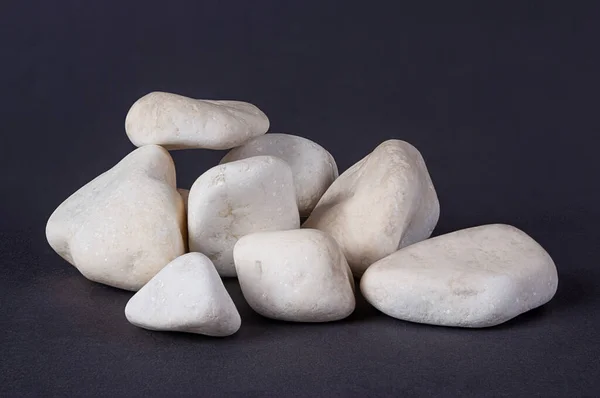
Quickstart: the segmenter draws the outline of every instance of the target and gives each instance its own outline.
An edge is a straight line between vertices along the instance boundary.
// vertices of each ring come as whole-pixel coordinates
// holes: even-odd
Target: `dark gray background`
[[[600,200],[597,159],[600,20],[599,10],[582,2],[529,2],[493,9],[489,6],[461,7],[445,2],[413,4],[367,2],[249,1],[6,1],[0,5],[0,108],[1,150],[0,323],[0,395],[165,396],[169,393],[203,396],[237,393],[246,396],[367,396],[371,395],[506,396],[594,396],[600,380],[598,204]],[[498,327],[482,330],[464,330],[413,324],[386,317],[363,302],[348,320],[325,325],[288,324],[266,320],[254,314],[243,300],[235,281],[226,282],[243,317],[242,329],[233,337],[222,339],[144,331],[128,324],[122,310],[132,294],[89,282],[51,250],[44,237],[45,222],[52,211],[75,190],[116,163],[133,148],[123,131],[126,112],[137,98],[156,89],[201,98],[247,100],[270,115],[271,131],[299,134],[320,143],[332,153],[343,171],[387,138],[401,138],[414,144],[425,157],[441,202],[441,217],[435,235],[483,223],[508,222],[527,232],[547,249],[559,267],[559,291],[551,303]],[[174,152],[180,186],[188,188],[197,176],[216,163],[224,153],[200,150]]]

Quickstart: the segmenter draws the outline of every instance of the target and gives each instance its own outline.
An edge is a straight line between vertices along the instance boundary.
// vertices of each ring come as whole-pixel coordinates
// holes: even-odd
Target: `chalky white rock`
[[[325,322],[343,319],[352,313],[355,307],[354,286],[354,279],[342,252],[335,240],[324,232],[312,229],[295,230],[257,233],[245,236],[238,241],[234,249],[234,259],[240,285],[244,296],[251,307],[260,314],[266,317],[287,321],[304,322]]]
[[[84,186],[63,202],[51,215],[46,226],[46,234],[49,244],[60,256],[73,265],[88,279],[126,290],[138,290],[169,262],[185,252],[185,214],[183,201],[176,189],[174,164],[168,152],[163,147],[151,145],[137,149],[122,159],[119,163]]]
[[[164,92],[152,92],[137,100],[130,109],[126,117],[125,126],[126,132],[133,145],[140,146],[154,144],[160,145],[170,150],[191,148],[222,149],[229,149],[242,144],[254,137],[266,133],[269,127],[269,121],[266,115],[257,107],[249,103],[238,101],[216,100],[201,100]]]
[[[236,276],[233,258],[233,247],[240,237],[254,232],[282,230],[299,228],[299,217],[291,169],[285,161],[271,156],[258,156],[213,167],[196,180],[190,190],[188,205],[188,220],[189,246],[191,251],[204,253],[212,260],[221,276]]]
[[[501,224],[492,224],[458,231],[423,241],[398,251],[377,262],[367,269],[361,280],[360,287],[365,298],[376,308],[390,316],[404,320],[437,325],[467,327],[487,327],[497,325],[548,302],[555,294],[558,283],[557,270],[550,256],[538,243],[517,228]]]
[[[340,245],[354,274],[359,277],[372,263],[404,247],[429,237],[438,221],[440,208],[436,193],[424,161],[418,150],[409,143],[398,140],[388,140],[379,145],[373,152],[354,165],[336,179],[320,200],[303,227],[319,229],[330,234]]]
[[[286,161],[292,169],[299,211],[302,217],[309,215],[312,211],[321,197],[334,180],[338,177],[338,169],[332,154],[316,143],[303,137],[287,134],[272,133],[254,138],[243,145],[233,149],[221,160],[221,164],[260,155],[269,155],[278,157]]]
[[[139,327],[151,330],[188,332],[213,336],[227,336],[233,334],[240,328],[241,318],[234,303],[224,286],[212,262],[204,255],[200,253],[189,253],[175,259],[165,267],[134,295],[126,305],[125,314],[129,322]]]

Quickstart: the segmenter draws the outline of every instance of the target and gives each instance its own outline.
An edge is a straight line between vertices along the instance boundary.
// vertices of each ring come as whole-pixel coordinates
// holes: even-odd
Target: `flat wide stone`
[[[426,240],[400,250],[380,260],[367,269],[361,280],[361,290],[365,298],[379,310],[395,318],[415,322],[446,326],[485,327],[497,325],[548,302],[555,294],[558,282],[557,270],[550,256],[539,244],[523,232],[511,226],[499,224],[492,224],[458,231]]]

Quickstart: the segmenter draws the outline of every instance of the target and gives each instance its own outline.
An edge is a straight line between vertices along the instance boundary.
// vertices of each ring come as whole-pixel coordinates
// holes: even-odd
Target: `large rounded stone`
[[[146,283],[169,262],[185,252],[185,214],[183,201],[175,186],[175,168],[169,153],[161,147],[152,145],[140,148],[132,152],[112,168],[81,188],[62,203],[49,218],[46,228],[46,236],[51,247],[66,260],[75,266],[87,279],[128,290],[137,290]]]
[[[361,290],[366,299],[379,310],[395,318],[416,322],[447,326],[480,327],[494,326],[548,302],[555,294],[558,282],[557,270],[550,256],[540,245],[522,231],[508,225],[494,224],[461,230],[424,241],[400,250],[380,260],[367,269],[361,280]]]

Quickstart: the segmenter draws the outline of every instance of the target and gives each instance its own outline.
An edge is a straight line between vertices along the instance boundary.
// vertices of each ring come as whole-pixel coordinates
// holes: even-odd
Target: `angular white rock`
[[[238,148],[234,148],[221,160],[221,164],[254,156],[269,155],[278,157],[286,161],[290,166],[293,173],[299,211],[301,216],[308,216],[312,211],[321,197],[334,180],[338,177],[338,168],[331,154],[318,144],[302,137],[286,134],[276,134],[272,133],[254,138]]]
[[[176,189],[174,164],[169,154],[164,148],[152,145],[137,149],[128,155],[116,165],[87,184],[64,201],[49,218],[46,228],[46,236],[51,247],[66,260],[77,268],[87,279],[128,290],[138,290],[169,262],[185,252],[185,214],[183,201]]]
[[[291,168],[282,159],[269,156],[258,156],[217,166],[207,171],[196,180],[190,191],[188,206],[188,226],[190,251],[200,252],[205,254],[212,260],[221,276],[236,276],[233,258],[233,247],[240,237],[254,232],[282,230],[299,228],[299,218]]]
[[[332,235],[340,245],[354,274],[360,277],[369,265],[401,248],[429,237],[438,221],[439,215],[439,204],[437,196],[423,159],[418,150],[408,143],[397,140],[388,140],[379,145],[373,152],[354,165],[336,179],[320,200],[303,227],[319,229]]]
[[[163,92],[152,92],[137,100],[130,109],[126,117],[125,125],[126,133],[133,144],[137,146],[156,144],[171,150],[190,148],[229,149],[240,145],[254,137],[266,133],[269,127],[269,121],[266,115],[257,107],[249,103],[238,101],[214,100],[200,100]]]
[[[235,246],[234,252],[235,264],[241,289],[246,300],[255,311],[266,317],[287,321],[306,322],[325,322],[343,319],[352,313],[355,307],[354,279],[342,252],[334,239],[321,231],[310,229],[255,233],[241,238]]]
[[[227,336],[233,334],[240,328],[241,322],[240,316],[234,303],[225,288],[213,264],[205,255],[198,253],[189,253],[175,259],[165,267],[132,297],[126,305],[125,314],[129,322],[137,326],[150,330],[187,332],[215,336]]]
[[[540,245],[522,231],[508,225],[492,224],[458,231],[430,239],[400,250],[370,266],[362,277],[360,287],[365,298],[379,310],[395,318],[416,322],[448,326],[475,327],[487,327],[502,323],[522,313],[542,305],[550,300],[556,292],[558,281],[557,270],[550,256]]]

